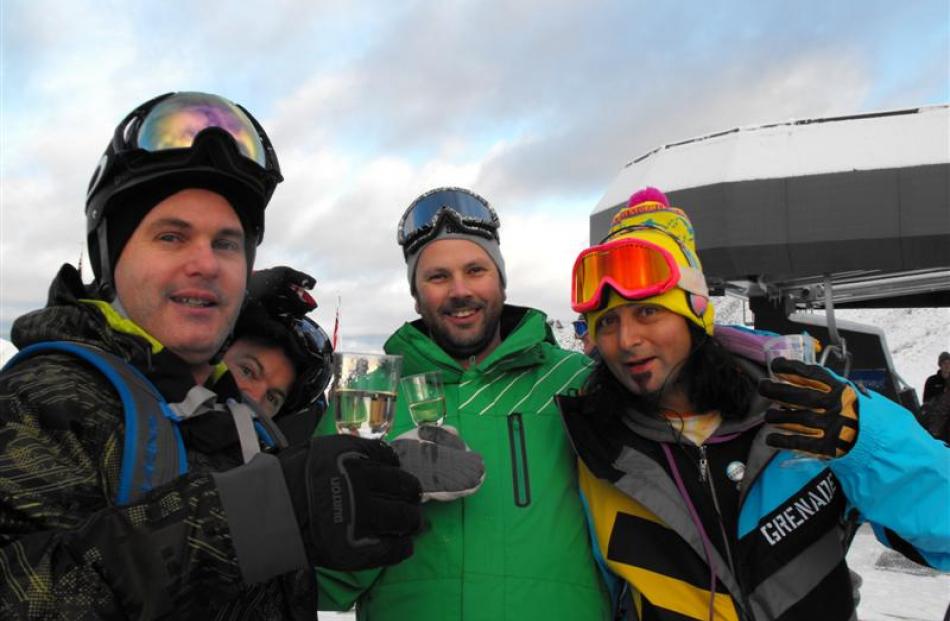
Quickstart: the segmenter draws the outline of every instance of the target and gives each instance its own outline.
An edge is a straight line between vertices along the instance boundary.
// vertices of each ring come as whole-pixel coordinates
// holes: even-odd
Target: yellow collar
[[[111,304],[102,300],[90,299],[81,299],[80,302],[92,305],[98,309],[105,319],[110,328],[118,332],[144,338],[150,345],[152,354],[157,354],[165,349],[164,345],[132,320],[119,314]],[[223,361],[214,365],[210,379],[212,384],[217,381],[229,370]]]

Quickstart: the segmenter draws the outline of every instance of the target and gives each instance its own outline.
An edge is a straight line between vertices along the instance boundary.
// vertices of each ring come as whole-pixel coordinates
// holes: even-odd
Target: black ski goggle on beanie
[[[450,219],[455,232],[477,235],[500,242],[498,232],[500,223],[496,213],[484,198],[473,192],[460,188],[438,188],[425,193],[413,201],[402,216],[398,228],[397,239],[407,257],[438,235],[445,219]]]

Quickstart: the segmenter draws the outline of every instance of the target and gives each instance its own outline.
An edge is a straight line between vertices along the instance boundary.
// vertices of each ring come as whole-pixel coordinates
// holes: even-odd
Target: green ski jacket
[[[594,561],[577,487],[575,463],[553,396],[580,387],[592,362],[583,355],[559,349],[541,311],[506,305],[502,318],[502,343],[479,364],[464,369],[427,336],[422,320],[403,325],[384,345],[386,353],[403,355],[403,375],[439,370],[443,373],[447,405],[446,424],[456,427],[466,443],[485,458],[486,475],[483,485],[473,496],[450,502],[430,502],[423,506],[427,527],[414,541],[414,556],[388,569],[353,573],[318,571],[320,609],[347,610],[356,602],[358,619],[377,621],[511,620],[524,621],[539,619],[606,620],[611,613],[607,593]],[[413,427],[405,404],[400,398],[390,439]],[[328,434],[333,426],[332,414],[324,418],[321,431]]]

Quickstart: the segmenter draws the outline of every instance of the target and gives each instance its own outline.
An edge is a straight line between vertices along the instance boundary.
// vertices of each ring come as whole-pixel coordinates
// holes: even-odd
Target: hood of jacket
[[[72,265],[63,264],[49,288],[46,306],[21,316],[14,321],[11,332],[11,340],[19,350],[42,341],[74,341],[97,347],[131,361],[140,369],[147,368],[152,346],[145,338],[114,329],[95,303],[93,297],[82,283],[80,274]],[[89,304],[80,301],[88,300]]]
[[[122,317],[106,303],[93,297],[83,284],[79,272],[71,265],[63,264],[50,287],[46,306],[19,317],[12,326],[11,339],[19,350],[42,341],[69,341],[83,343],[117,355],[133,365],[149,379],[170,404],[183,401],[195,383],[188,364],[131,321]],[[187,445],[203,451],[212,452],[237,446],[237,436],[230,415],[224,412],[212,412],[183,422],[181,426]],[[224,364],[219,364],[207,382],[222,401],[228,398],[241,399],[240,391]]]

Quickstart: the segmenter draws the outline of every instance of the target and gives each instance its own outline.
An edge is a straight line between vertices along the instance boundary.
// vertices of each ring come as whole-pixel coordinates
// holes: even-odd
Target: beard
[[[658,387],[650,389],[638,385],[636,390],[616,376],[605,363],[602,363],[606,372],[610,374],[617,388],[625,393],[625,398],[637,411],[653,417],[662,418],[663,412],[667,410],[667,399],[671,394],[680,393],[688,396],[691,395],[692,382],[691,381],[692,373],[696,372],[695,347],[693,347],[687,357],[672,368]]]
[[[454,359],[460,360],[479,355],[488,347],[498,333],[504,300],[499,299],[496,303],[481,301],[471,297],[457,299],[451,299],[437,310],[422,309],[420,313],[433,341]],[[464,333],[446,324],[443,318],[445,314],[468,309],[483,311],[482,325],[477,329]]]

